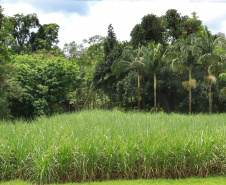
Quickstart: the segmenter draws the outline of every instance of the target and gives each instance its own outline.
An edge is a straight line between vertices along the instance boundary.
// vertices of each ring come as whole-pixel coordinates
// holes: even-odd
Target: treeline
[[[96,35],[88,39],[84,39],[80,45],[74,41],[65,44],[63,50],[58,47],[58,37],[59,25],[53,23],[41,25],[36,14],[23,15],[19,14],[10,17],[4,16],[2,7],[0,11],[0,111],[0,118],[14,118],[19,117],[32,118],[42,115],[51,115],[57,112],[72,111],[86,109],[111,109],[115,107],[125,110],[133,110],[175,112],[187,113],[226,112],[225,84],[226,80],[225,70],[226,48],[225,34],[221,33],[213,36],[194,12],[191,17],[182,15],[174,9],[170,9],[161,17],[151,14],[144,16],[139,24],[135,25],[130,34],[131,41],[118,41],[112,25],[109,25],[106,37]]]

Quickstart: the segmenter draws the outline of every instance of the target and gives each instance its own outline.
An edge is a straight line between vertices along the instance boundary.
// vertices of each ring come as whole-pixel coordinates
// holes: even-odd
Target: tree
[[[226,82],[226,73],[221,73],[219,76],[222,81]],[[222,90],[221,88],[221,92],[225,97],[226,95],[226,88],[225,86]]]
[[[178,10],[172,9],[168,9],[165,14],[166,24],[167,34],[168,40],[173,42],[177,40],[177,39],[181,37],[182,33],[182,24],[186,19],[187,21],[187,16],[181,16],[181,14],[176,11]]]
[[[77,104],[81,102],[83,103],[83,106],[88,103],[88,108],[92,96],[93,100],[93,101],[95,105],[95,101],[94,98],[98,91],[94,88],[93,78],[94,70],[98,61],[99,61],[103,60],[104,56],[103,45],[103,37],[99,35],[95,35],[95,36],[83,40],[85,46],[86,44],[90,45],[86,48],[84,48],[82,43],[79,45],[74,42],[73,42],[68,45],[65,44],[64,51],[70,51],[68,52],[64,52],[70,56],[72,56],[68,58],[74,59],[77,65],[79,66],[80,70],[78,85],[76,92],[72,92],[70,95],[70,100],[73,104]]]
[[[131,34],[130,32],[132,46],[135,48],[137,48],[139,44],[143,45],[147,45],[150,41],[155,41],[155,43],[162,43],[162,45],[165,41],[164,38],[164,34],[165,30],[163,25],[162,22],[162,18],[157,16],[153,14],[149,14],[145,16],[142,19],[141,23],[136,25],[135,26],[131,32]]]
[[[20,101],[17,99],[11,99],[11,109],[12,114],[16,117],[33,117],[41,115],[49,115],[60,110],[60,103],[66,103],[68,94],[76,89],[77,85],[78,75],[79,71],[77,66],[74,61],[69,61],[62,57],[57,57],[50,54],[41,54],[25,55],[16,55],[12,57],[12,61],[16,67],[17,72],[15,78],[19,82],[20,86],[23,90],[23,93]]]
[[[7,93],[4,89],[5,83],[6,85],[7,74],[9,74],[11,70],[10,65],[9,67],[10,60],[7,44],[11,39],[9,33],[12,29],[12,27],[11,25],[6,18],[3,13],[3,9],[0,5],[0,119],[5,118],[9,118],[10,116],[9,103],[7,99],[8,94]]]
[[[201,30],[202,28],[202,21],[197,19],[199,18],[198,17],[194,11],[192,14],[192,18],[187,17],[187,20],[185,17],[185,19],[182,23],[182,37],[186,39],[188,36]]]
[[[108,29],[108,33],[107,37],[104,40],[103,46],[104,52],[104,58],[100,59],[96,65],[96,66],[93,79],[94,83],[96,89],[100,89],[105,92],[108,96],[110,100],[111,107],[114,107],[113,103],[112,105],[112,100],[115,99],[116,95],[116,79],[115,75],[111,72],[111,67],[114,61],[118,59],[121,54],[124,47],[124,43],[119,43],[117,40],[116,35],[112,26],[113,25],[109,25]]]
[[[216,82],[216,78],[213,74],[214,71],[216,71],[220,68],[224,70],[225,70],[225,62],[219,52],[214,51],[226,45],[226,40],[222,37],[217,37],[216,35],[212,35],[210,31],[209,31],[207,27],[204,27],[204,29],[198,33],[197,32],[197,37],[193,37],[193,42],[196,46],[196,47],[200,49],[200,56],[198,62],[199,63],[205,65],[208,70],[208,75],[209,76],[204,78],[204,83],[208,84],[209,86],[209,113],[212,114],[212,92],[211,90],[212,84]]]
[[[11,34],[14,38],[14,41],[12,42],[11,49],[12,53],[20,54],[22,52],[26,52],[30,37],[31,37],[31,29],[38,28],[39,26],[39,22],[38,18],[36,14],[31,14],[25,15],[21,14],[17,14],[12,17],[8,17],[9,21],[13,26],[13,30],[12,30]]]
[[[143,31],[141,25],[142,24],[136,24],[132,30],[130,34],[131,38],[131,45],[135,48],[137,48],[139,44],[144,45],[144,36]]]
[[[156,46],[153,41],[151,44],[151,50],[149,53],[148,49],[143,46],[141,49],[142,53],[146,63],[147,69],[149,73],[153,73],[154,79],[154,110],[156,113],[156,73],[161,69],[161,65],[163,60],[162,59],[162,46],[159,42]]]
[[[56,23],[53,23],[49,24],[39,25],[39,29],[38,29],[37,33],[33,32],[32,31],[31,36],[29,40],[29,45],[30,43],[32,52],[34,52],[40,49],[44,49],[48,51],[52,50],[56,50],[57,49],[57,45],[59,41],[58,38],[59,25],[55,24]]]
[[[63,50],[64,54],[69,60],[74,59],[74,60],[81,56],[84,48],[83,44],[79,44],[79,45],[74,41],[70,42],[69,44],[65,43],[64,46]]]
[[[165,14],[165,26],[167,30],[167,34],[168,40],[173,42],[182,37],[185,38],[186,38],[193,33],[194,33],[200,30],[200,26],[202,25],[202,21],[197,19],[199,18],[198,17],[194,11],[192,14],[192,18],[189,18],[189,16],[181,16],[181,14],[176,11],[178,10],[173,9],[169,9]]]
[[[195,65],[197,62],[199,48],[198,48],[193,44],[192,43],[192,39],[194,36],[195,35],[191,35],[191,36],[184,40],[185,39],[181,39],[174,43],[173,48],[172,48],[166,52],[164,58],[169,61],[171,62],[172,68],[178,70],[179,68],[180,73],[183,73],[183,70],[186,69],[189,71],[189,80],[187,81],[182,82],[182,86],[183,85],[185,89],[189,91],[189,114],[191,114],[192,108],[191,109],[192,103],[192,97],[191,88],[195,88],[196,86],[196,80],[194,79],[192,79],[191,72],[192,74],[192,69]]]
[[[114,74],[118,77],[124,73],[129,71],[131,70],[135,70],[137,71],[138,81],[138,110],[140,110],[140,73],[145,67],[144,58],[142,57],[141,50],[140,48],[133,50],[133,48],[128,46],[124,49],[120,58],[114,62],[111,68]]]

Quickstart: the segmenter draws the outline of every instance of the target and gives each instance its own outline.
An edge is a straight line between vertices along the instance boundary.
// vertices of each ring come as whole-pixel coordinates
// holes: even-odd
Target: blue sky
[[[64,44],[74,41],[78,44],[82,43],[82,39],[87,39],[95,35],[99,35],[106,36],[108,25],[112,24],[117,37],[121,41],[126,40],[130,40],[130,33],[135,24],[140,23],[143,16],[152,13],[158,16],[164,15],[168,9],[176,9],[183,15],[187,15],[191,16],[191,13],[195,11],[205,26],[206,24],[213,33],[221,32],[226,34],[226,0],[150,0],[72,0],[0,0],[0,3],[4,9],[4,14],[11,16],[18,13],[28,14],[31,13],[37,13],[39,19],[41,24],[56,23],[60,26],[59,37],[60,42],[59,45],[62,48]]]

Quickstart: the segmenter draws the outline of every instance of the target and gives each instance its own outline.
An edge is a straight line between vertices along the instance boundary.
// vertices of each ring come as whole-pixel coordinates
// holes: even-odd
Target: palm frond
[[[195,90],[196,86],[196,80],[194,79],[189,80],[191,81],[186,81],[182,82],[183,87],[187,90],[188,90],[189,92],[190,88],[194,88]]]
[[[222,93],[225,97],[226,95],[226,87],[225,87],[219,91],[221,91],[221,95]]]
[[[114,74],[115,74],[117,78],[122,74],[126,72],[132,67],[132,63],[128,61],[120,59],[115,61],[114,62],[111,67],[111,69],[113,73]]]
[[[216,77],[212,75],[211,76],[205,77],[204,78],[204,85],[208,85],[210,83],[216,83]]]

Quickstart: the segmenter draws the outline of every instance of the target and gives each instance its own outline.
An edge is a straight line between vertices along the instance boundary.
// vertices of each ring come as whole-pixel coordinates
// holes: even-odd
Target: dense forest
[[[134,110],[151,112],[206,113],[217,113],[226,112],[226,41],[224,33],[212,34],[194,12],[191,16],[182,16],[176,9],[170,9],[160,17],[150,13],[142,18],[140,23],[135,25],[130,34],[131,41],[118,41],[112,24],[106,29],[107,37],[97,35],[84,39],[82,43],[71,42],[65,44],[63,48],[58,47],[58,39],[59,25],[53,23],[40,25],[37,14],[17,14],[11,17],[4,14],[4,9],[0,6],[0,119],[30,118],[57,113],[76,111],[87,109],[106,109],[111,110],[115,108],[127,111]]]

